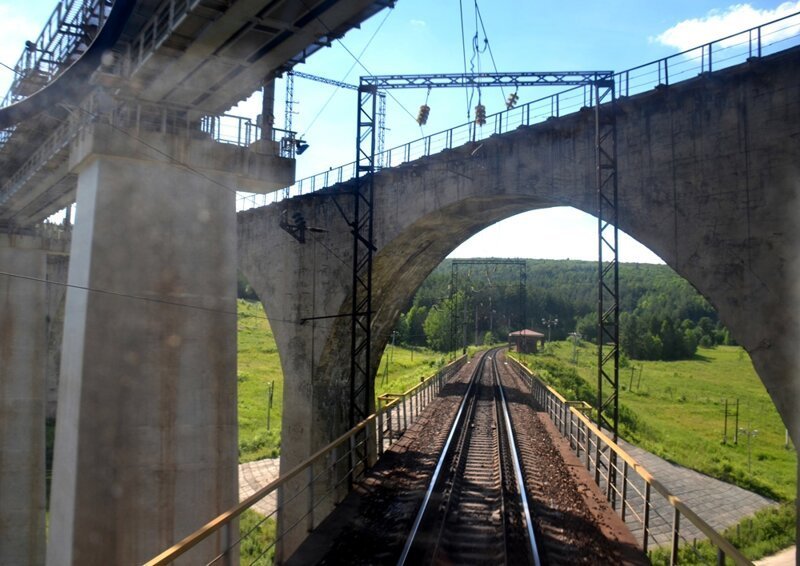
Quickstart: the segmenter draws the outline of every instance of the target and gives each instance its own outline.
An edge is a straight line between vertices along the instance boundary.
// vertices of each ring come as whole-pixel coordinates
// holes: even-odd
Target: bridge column
[[[58,251],[65,243],[56,241],[54,249],[50,240],[39,236],[0,234],[0,271],[13,275],[0,275],[0,564],[43,564],[45,557],[45,376],[47,341],[49,287],[46,283],[48,276],[48,259],[51,249]]]
[[[47,564],[102,564],[143,563],[238,502],[237,475],[236,364],[236,277],[235,186],[248,171],[268,171],[270,157],[200,137],[200,133],[179,135],[140,133],[134,138],[99,124],[82,134],[71,149],[70,164],[78,174],[77,211],[69,268],[57,418],[55,457]],[[219,535],[186,554],[182,563],[195,563],[222,550],[225,541]]]
[[[352,280],[351,262],[352,236],[349,228],[332,198],[302,198],[264,208],[241,212],[238,216],[240,269],[258,294],[267,313],[280,355],[284,381],[280,470],[283,474],[350,429],[349,412],[351,327],[349,294]],[[279,509],[278,530],[284,534],[276,553],[276,561],[281,562],[290,557],[308,535],[309,520],[305,474],[286,485],[281,499],[290,503]],[[314,510],[313,525],[318,525],[347,492],[346,463],[347,443],[336,457],[344,462],[336,480],[323,475],[314,487],[317,505]],[[309,228],[302,243],[280,228],[280,212],[285,206],[289,220],[296,213],[302,214]],[[389,333],[373,331],[373,375]],[[346,197],[338,204],[347,208],[351,200]]]

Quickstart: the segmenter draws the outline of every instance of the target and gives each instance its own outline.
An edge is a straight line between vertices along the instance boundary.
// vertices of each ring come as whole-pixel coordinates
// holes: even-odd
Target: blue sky
[[[800,2],[756,1],[744,4],[705,0],[608,0],[600,3],[587,0],[538,1],[480,0],[478,4],[494,59],[500,71],[601,70],[624,70],[800,10]],[[332,47],[318,52],[297,70],[355,84],[361,74],[461,72],[464,68],[460,6],[463,10],[467,69],[490,71],[494,68],[488,52],[475,56],[471,42],[476,30],[475,0],[398,0],[395,9],[381,12]],[[492,256],[548,258],[596,259],[596,220],[573,209],[559,208],[523,214],[491,226],[455,250],[452,257]],[[354,160],[356,93],[296,78],[293,127],[311,146],[298,160],[298,178]],[[421,129],[413,119],[427,95],[425,90],[394,91],[387,108],[387,148],[466,122],[467,106],[464,90],[433,90],[426,99],[431,108],[429,124]],[[26,39],[34,39],[55,5],[54,0],[0,0],[0,61],[13,67]],[[659,258],[630,238],[622,237],[620,255],[623,261],[660,262]],[[483,89],[482,100],[489,113],[501,110],[505,101],[499,89]],[[276,86],[276,127],[284,124],[284,83],[280,79]],[[257,96],[232,111],[237,114],[256,116],[261,98]],[[550,94],[542,89],[520,90],[521,103]],[[0,88],[4,93],[12,72],[0,68]],[[481,28],[478,44],[484,46],[484,34]],[[351,53],[360,57],[357,64]]]

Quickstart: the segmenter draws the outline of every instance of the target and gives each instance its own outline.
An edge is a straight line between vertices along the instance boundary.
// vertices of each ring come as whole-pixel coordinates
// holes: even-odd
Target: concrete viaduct
[[[230,3],[141,1],[125,32],[128,82],[115,80],[113,72],[94,76],[93,91],[71,114],[59,108],[19,126],[3,144],[0,197],[0,522],[0,563],[39,564],[45,562],[44,425],[48,344],[56,342],[60,296],[48,282],[64,282],[64,257],[69,256],[61,350],[55,458],[46,562],[51,565],[142,562],[236,503],[236,339],[235,278],[237,265],[261,296],[278,342],[285,379],[282,466],[290,466],[347,428],[349,329],[345,318],[300,323],[304,318],[348,313],[350,232],[330,198],[341,186],[235,216],[235,187],[275,190],[293,174],[293,163],[277,155],[269,131],[245,146],[222,143],[200,121],[241,99],[236,83],[254,88],[285,65],[291,66],[392,2],[388,1],[274,3],[246,0]],[[800,442],[798,358],[798,185],[800,178],[800,52],[796,49],[622,101],[619,106],[620,227],[656,252],[712,302],[738,341],[746,347],[796,443]],[[402,305],[441,259],[467,237],[498,220],[526,210],[566,205],[593,213],[593,131],[589,112],[552,120],[381,172],[376,178],[375,344],[371,357],[376,362]],[[67,203],[80,203],[70,242],[35,225]],[[301,245],[278,227],[282,208],[301,212],[316,231]],[[198,555],[212,555],[225,545],[218,536],[198,547]],[[35,133],[42,130],[55,132],[44,142]],[[186,12],[161,12],[174,4]]]
[[[713,303],[724,323],[748,352],[797,446],[800,441],[800,380],[797,342],[800,337],[800,253],[800,81],[800,50],[795,50],[622,100],[618,110],[619,227],[655,252]],[[464,240],[497,221],[527,210],[568,205],[592,214],[596,209],[593,112],[587,111],[527,127],[381,171],[375,178],[375,225],[374,304],[372,365],[375,369],[402,308],[434,267]],[[239,266],[261,298],[278,344],[285,378],[281,467],[286,470],[348,428],[350,325],[347,317],[301,323],[302,319],[349,313],[351,233],[331,196],[348,188],[345,184],[238,215]],[[278,227],[283,209],[302,213],[308,225],[317,229],[302,245]]]

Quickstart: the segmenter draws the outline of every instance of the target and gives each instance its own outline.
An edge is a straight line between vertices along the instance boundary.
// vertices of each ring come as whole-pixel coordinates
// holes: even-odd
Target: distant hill
[[[463,343],[464,328],[469,343],[483,342],[488,331],[501,340],[510,331],[525,327],[552,334],[552,340],[560,340],[577,331],[587,339],[593,340],[596,334],[597,262],[570,260],[525,260],[525,269],[518,265],[494,264],[487,258],[486,264],[466,265],[447,259],[430,274],[408,306],[397,328],[403,342],[447,349],[450,343],[449,334],[454,323],[460,333],[459,343]],[[665,265],[629,263],[619,265],[619,274],[622,346],[630,356],[647,359],[675,359],[691,357],[698,343],[709,345],[731,342],[729,334],[719,323],[715,310],[690,284]],[[559,322],[548,328],[542,323],[542,319]]]

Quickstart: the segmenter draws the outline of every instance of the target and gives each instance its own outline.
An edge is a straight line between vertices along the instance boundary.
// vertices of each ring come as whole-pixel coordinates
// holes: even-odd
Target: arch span
[[[800,50],[796,49],[618,102],[619,227],[659,255],[716,307],[723,322],[747,351],[797,445],[800,441],[800,384],[795,343],[800,339],[799,304],[793,283],[798,275],[800,156]],[[375,233],[373,351],[374,368],[403,305],[429,273],[456,246],[491,223],[526,210],[568,205],[592,214],[595,210],[593,113],[586,111],[518,130],[378,173],[375,179]],[[345,185],[239,215],[240,267],[262,298],[280,348],[286,384],[284,420],[281,464],[291,465],[347,428],[349,341],[350,231],[333,200],[350,207]],[[303,245],[279,228],[280,209],[301,212],[312,229]],[[304,323],[302,319],[338,316]]]

